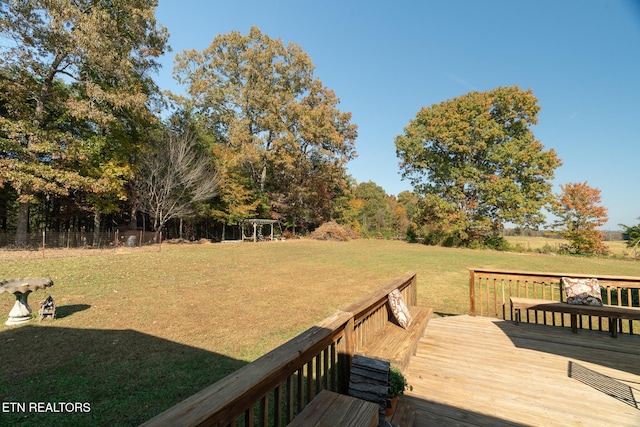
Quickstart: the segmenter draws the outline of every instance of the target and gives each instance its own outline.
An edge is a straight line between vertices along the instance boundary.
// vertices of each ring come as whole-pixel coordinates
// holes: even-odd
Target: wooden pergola
[[[274,240],[274,224],[279,222],[277,220],[263,219],[245,219],[239,223],[241,231],[243,241],[247,240],[251,240],[256,243],[259,240]],[[262,232],[262,226],[269,225],[270,227],[270,232],[268,236],[265,236]],[[246,235],[245,233],[245,226],[252,226],[252,235]]]

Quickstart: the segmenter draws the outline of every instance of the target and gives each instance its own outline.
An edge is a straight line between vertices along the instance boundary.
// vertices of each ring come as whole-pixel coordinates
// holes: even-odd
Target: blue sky
[[[499,0],[395,1],[325,0],[321,2],[302,0],[222,1],[200,0],[159,0],[157,18],[170,32],[173,51],[165,56],[157,81],[161,88],[180,92],[172,78],[173,56],[185,49],[202,50],[208,46],[216,35],[236,30],[246,34],[252,25],[271,37],[298,44],[311,58],[316,68],[315,75],[341,99],[340,110],[352,112],[352,122],[358,125],[357,159],[349,163],[348,171],[359,182],[374,181],[392,195],[412,188],[400,175],[393,141],[421,108],[474,91],[485,91],[501,86],[519,85],[523,89],[532,89],[542,108],[533,134],[547,147],[555,149],[564,163],[556,172],[554,192],[559,192],[559,184],[587,181],[589,185],[601,190],[602,204],[609,209],[609,220],[604,229],[618,229],[618,223],[633,225],[640,223],[640,67],[640,0]]]

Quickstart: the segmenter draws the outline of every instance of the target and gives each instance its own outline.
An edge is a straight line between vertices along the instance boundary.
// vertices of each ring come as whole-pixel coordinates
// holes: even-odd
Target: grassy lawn
[[[97,251],[47,251],[43,259],[41,252],[0,252],[0,279],[48,276],[56,283],[52,288],[31,294],[29,299],[34,313],[50,293],[57,303],[59,319],[13,327],[4,326],[5,317],[0,318],[0,392],[3,402],[90,403],[90,413],[0,412],[0,425],[137,425],[256,358],[336,311],[410,269],[418,272],[419,302],[439,313],[462,314],[468,311],[468,267],[640,276],[640,262],[634,261],[442,248],[380,240],[358,240],[342,243],[301,240],[251,244],[200,244]],[[3,293],[0,297],[0,316],[6,316],[13,305],[13,297]]]

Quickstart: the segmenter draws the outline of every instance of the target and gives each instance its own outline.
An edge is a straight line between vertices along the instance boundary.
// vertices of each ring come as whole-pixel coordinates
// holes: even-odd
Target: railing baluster
[[[253,404],[252,406],[251,404],[250,408],[245,411],[245,427],[253,427],[254,425],[254,414],[255,416]]]
[[[306,400],[305,404],[307,404],[312,400],[313,396],[313,359],[307,363],[306,368]]]
[[[483,296],[482,285],[483,279],[481,278],[479,282],[479,287],[478,292],[479,298],[480,316],[483,316],[484,311],[482,310],[484,309],[483,302]]]
[[[319,354],[319,355],[314,358],[315,368],[315,395],[319,394],[322,389],[322,366],[323,366],[321,358],[322,353]]]
[[[292,420],[294,416],[294,407],[295,403],[294,394],[294,378],[295,374],[288,377],[286,381],[286,406],[285,421],[288,425]]]
[[[337,370],[336,361],[337,363],[336,354],[336,344],[332,343],[330,347],[330,388],[333,392],[337,390]]]
[[[328,348],[323,351],[323,365],[322,384],[322,388],[325,389],[329,389],[329,348]]]
[[[305,397],[304,388],[304,367],[301,367],[297,372],[297,397],[296,395],[297,401],[296,414],[302,411],[304,404]]]
[[[274,402],[273,409],[274,427],[282,427],[282,408],[283,404],[282,397],[282,386],[277,386],[274,390]]]
[[[497,317],[498,317],[497,301],[497,280],[498,279],[494,278],[493,283],[493,291],[494,311],[494,316]]]
[[[260,427],[267,427],[269,424],[269,394],[267,394],[261,399],[260,404],[260,421],[259,423]]]

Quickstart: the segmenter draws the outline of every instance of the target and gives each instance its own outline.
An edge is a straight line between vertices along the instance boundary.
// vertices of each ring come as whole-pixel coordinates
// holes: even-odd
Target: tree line
[[[213,221],[230,224],[247,217],[270,217],[295,230],[306,230],[340,214],[348,204],[349,191],[346,163],[355,156],[356,126],[351,123],[351,115],[338,109],[339,98],[315,76],[312,62],[299,46],[271,38],[254,28],[246,35],[235,32],[215,37],[208,49],[178,53],[173,76],[185,87],[185,96],[161,92],[151,76],[159,69],[158,57],[168,50],[168,31],[155,21],[155,1],[64,0],[60,1],[3,2],[0,8],[0,35],[5,42],[0,47],[0,210],[3,230],[16,229],[16,244],[23,243],[28,230],[90,228],[97,230],[126,222],[136,224],[141,216],[158,232],[170,221]]]
[[[336,221],[367,237],[397,238],[456,246],[500,246],[504,225],[533,230],[544,224],[543,207],[551,211],[572,243],[572,252],[603,252],[598,227],[606,221],[606,209],[598,205],[600,192],[584,183],[567,183],[559,196],[551,193],[554,170],[562,164],[553,149],[548,150],[532,133],[540,106],[532,92],[515,86],[468,94],[421,109],[394,141],[403,177],[411,182],[414,189],[392,197],[374,182],[356,183],[345,167],[356,155],[357,125],[351,122],[351,113],[339,110],[339,98],[315,76],[312,60],[298,45],[271,38],[254,26],[246,35],[235,31],[217,36],[203,51],[189,50],[176,54],[173,76],[184,89],[184,94],[162,93],[152,77],[159,70],[159,57],[169,50],[167,29],[155,20],[155,0],[56,0],[2,1],[0,11],[0,230],[16,230],[15,244],[20,245],[30,230],[110,229],[116,227],[147,227],[158,233],[169,224],[235,224],[246,218],[276,219],[291,233],[307,232],[328,221]]]

